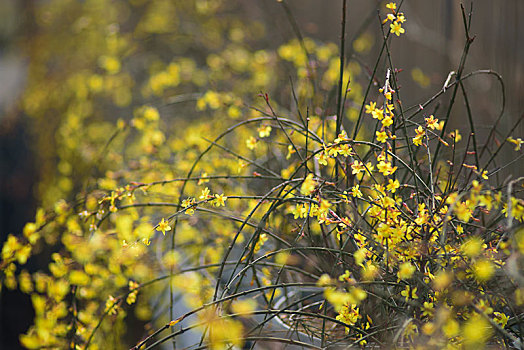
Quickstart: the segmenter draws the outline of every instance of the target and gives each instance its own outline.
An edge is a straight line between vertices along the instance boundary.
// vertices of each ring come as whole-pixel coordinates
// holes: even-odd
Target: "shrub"
[[[340,44],[318,42],[301,36],[273,50],[256,47],[264,28],[257,22],[243,21],[229,15],[232,5],[220,0],[174,2],[159,0],[151,1],[48,2],[38,10],[43,32],[33,40],[47,43],[34,53],[29,86],[22,104],[41,131],[44,124],[57,133],[54,144],[45,146],[43,159],[51,163],[44,169],[40,190],[43,206],[19,236],[10,235],[2,250],[3,284],[30,294],[35,312],[34,326],[20,338],[26,348],[97,348],[118,347],[153,348],[167,341],[178,347],[240,348],[277,342],[312,348],[345,346],[428,347],[519,346],[522,342],[524,220],[524,202],[518,196],[523,179],[499,181],[497,157],[509,141],[519,153],[522,140],[509,134],[501,139],[493,130],[485,140],[478,140],[471,112],[463,129],[451,131],[448,126],[459,91],[468,103],[464,81],[485,73],[501,81],[495,71],[466,71],[466,59],[472,40],[469,14],[462,10],[466,40],[460,65],[433,97],[409,108],[401,103],[399,70],[392,65],[389,47],[402,38],[405,17],[398,3],[379,8],[383,41],[373,69],[366,76],[360,63],[345,58],[344,34]],[[53,250],[48,268],[32,273],[18,267],[43,250]],[[131,334],[133,343],[125,344],[126,327],[133,316],[147,323],[142,334]],[[288,81],[279,78],[286,66],[296,74]],[[54,20],[65,13],[79,14],[70,18]],[[38,144],[48,143],[48,134],[42,134]],[[167,45],[175,37],[181,45]]]

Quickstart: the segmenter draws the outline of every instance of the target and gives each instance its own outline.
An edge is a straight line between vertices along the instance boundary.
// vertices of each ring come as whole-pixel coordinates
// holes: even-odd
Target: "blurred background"
[[[46,137],[53,143],[54,131],[40,128],[46,123],[38,124],[24,113],[20,103],[30,79],[28,72],[31,63],[40,59],[38,47],[43,21],[37,17],[37,9],[44,4],[90,3],[100,7],[101,1],[65,0],[0,0],[0,241],[4,241],[9,233],[19,233],[26,222],[33,219],[36,207],[41,202],[36,185],[46,173],[42,171],[43,158],[40,148]],[[401,96],[405,105],[409,106],[423,102],[440,90],[449,73],[457,68],[465,42],[463,23],[459,0],[424,1],[404,0],[402,7],[407,19],[405,35],[392,46],[393,64],[402,71],[399,76],[402,87]],[[463,2],[467,10],[473,5],[471,32],[475,37],[466,66],[466,72],[482,69],[491,69],[499,73],[505,81],[506,106],[500,130],[504,135],[524,113],[524,0],[476,0]],[[293,17],[303,35],[320,41],[337,43],[340,35],[341,0],[285,0],[289,13],[275,0],[234,0],[234,16],[263,23],[267,29],[259,46],[273,49],[295,37],[289,14]],[[359,57],[350,57],[372,66],[381,42],[376,7],[381,2],[365,0],[349,0],[347,40],[366,38],[348,46],[348,53],[359,52]],[[18,349],[18,335],[28,329],[32,319],[32,310],[29,298],[22,293],[2,288],[0,303],[0,349]],[[490,131],[501,107],[502,97],[499,83],[492,76],[482,75],[466,81],[474,118],[479,128],[478,133],[484,135]],[[456,104],[451,124],[457,127],[463,126],[467,121],[463,101]],[[65,13],[61,31],[68,31],[67,23],[77,23],[79,13]],[[517,161],[507,170],[517,175],[522,173],[522,168]],[[38,259],[32,259],[28,267],[29,271],[41,268]],[[523,136],[524,128],[521,124],[512,135]],[[515,154],[508,154],[506,161],[511,161]],[[148,1],[129,1],[144,4]]]

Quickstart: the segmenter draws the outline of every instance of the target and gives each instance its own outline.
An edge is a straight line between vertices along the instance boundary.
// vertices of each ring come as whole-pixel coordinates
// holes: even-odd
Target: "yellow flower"
[[[346,303],[341,309],[338,316],[337,315],[336,319],[350,325],[354,325],[362,316],[359,313],[359,308],[355,306],[357,305]],[[346,333],[348,333],[350,329],[346,327]]]
[[[379,274],[379,270],[377,266],[372,262],[369,259],[363,267],[361,272],[362,274],[362,279],[365,281],[370,281],[374,280],[377,275]]]
[[[400,265],[399,270],[397,274],[398,278],[403,280],[408,279],[412,277],[416,269],[410,262],[404,262],[404,263]]]
[[[310,195],[315,189],[317,185],[317,182],[313,179],[313,175],[311,172],[305,179],[301,187],[301,193],[306,196]]]
[[[246,147],[251,150],[254,150],[256,147],[257,143],[257,139],[253,137],[251,137],[246,140]]]
[[[156,230],[162,232],[164,236],[166,232],[171,230],[171,228],[168,223],[163,217],[161,221],[159,224],[158,223]]]
[[[461,202],[457,203],[455,209],[455,213],[458,219],[463,221],[467,223],[470,219],[472,215],[472,211],[468,206],[469,199],[465,202]]]
[[[240,173],[241,173],[244,168],[248,165],[248,163],[241,159],[238,161],[237,172]],[[207,177],[207,174],[206,175]]]
[[[401,23],[398,21],[396,21],[390,24],[391,32],[392,33],[398,36],[400,36],[400,34],[405,33],[405,29],[401,27]]]
[[[394,11],[397,8],[396,3],[391,2],[387,4],[386,3],[386,8],[387,8]]]
[[[292,145],[288,145],[288,152],[286,156],[286,159],[290,159],[293,153],[294,154],[296,152],[293,146]]]
[[[384,127],[388,127],[393,124],[393,122],[392,115],[388,115],[386,116],[385,116],[383,120],[381,122]]]
[[[462,138],[458,130],[457,130],[450,132],[449,137],[454,140],[455,143],[458,143]]]
[[[383,110],[382,108],[378,109],[379,108],[375,109],[371,112],[373,118],[375,119],[382,120],[383,118]]]
[[[453,280],[453,276],[448,272],[444,271],[441,271],[437,273],[432,282],[433,286],[436,290],[441,291],[451,284]]]
[[[386,111],[391,114],[394,109],[395,109],[394,104],[390,103],[386,104]]]
[[[205,187],[207,188],[203,189],[199,198],[199,199],[204,200],[205,200],[211,197],[210,195],[210,191],[208,187]]]
[[[160,116],[158,110],[154,107],[149,106],[145,106],[142,111],[145,120],[154,121],[158,120]]]
[[[420,146],[422,143],[423,138],[425,134],[424,130],[421,125],[415,130],[416,134],[416,136],[417,137],[413,138],[413,142],[416,146]]]
[[[259,137],[262,138],[268,137],[270,134],[272,129],[271,126],[267,125],[262,125],[264,126],[260,126],[257,130],[259,133]]]
[[[435,332],[436,328],[434,323],[430,322],[427,322],[429,323],[425,323],[422,327],[422,330],[424,334],[429,335],[433,334]]]
[[[378,170],[385,176],[387,176],[393,174],[397,169],[397,167],[392,167],[390,162],[386,162],[383,160],[381,160],[377,165]]]
[[[363,261],[365,260],[366,256],[366,252],[365,248],[361,248],[355,252],[354,255],[355,263],[358,265],[363,267]]]
[[[376,103],[375,102],[371,102],[367,105],[365,105],[365,110],[366,108],[365,113],[367,114],[371,114],[375,111],[376,107]]]
[[[438,119],[437,119],[433,117],[435,116],[431,115],[427,118],[425,118],[426,123],[427,127],[433,130],[437,129],[438,131],[439,125]]]
[[[186,208],[192,206],[194,204],[195,200],[194,198],[187,198],[183,200],[181,205],[182,205],[183,208]]]
[[[417,287],[413,288],[412,288],[408,285],[407,284],[405,288],[402,292],[401,290],[401,295],[404,296],[406,301],[410,298],[414,299],[418,299],[418,297],[416,293],[417,291]]]
[[[455,319],[451,318],[443,325],[442,329],[447,338],[452,338],[458,335],[460,330],[459,324]]]
[[[376,131],[376,136],[378,141],[382,143],[385,143],[388,137],[387,138],[387,133],[384,131]]]
[[[434,309],[434,304],[431,302],[426,302],[428,301],[424,302],[422,307],[420,308],[422,312],[422,315],[425,316],[431,317],[433,315]]]
[[[136,302],[136,298],[138,293],[138,290],[134,290],[127,295],[126,299],[126,303],[130,305]]]
[[[521,138],[513,139],[512,137],[508,137],[507,140],[508,141],[514,144],[515,144],[515,146],[514,150],[517,151],[521,150],[521,146],[524,142]]]
[[[327,159],[328,161],[328,157],[324,151],[321,152],[315,156],[315,157],[320,165],[324,165],[326,166],[328,164]]]
[[[482,283],[487,281],[492,278],[493,274],[494,274],[495,270],[492,264],[492,263],[487,260],[478,260],[473,266],[473,273],[475,277],[476,280]]]
[[[464,325],[462,331],[462,335],[464,339],[465,344],[470,345],[482,345],[488,340],[492,333],[492,329],[488,321],[483,318],[479,315],[473,315]]]
[[[233,313],[238,314],[242,316],[248,316],[252,314],[256,309],[257,305],[256,301],[253,299],[245,299],[247,300],[236,301],[232,304],[231,308],[233,312]]]
[[[498,324],[503,328],[505,327],[509,319],[509,317],[503,313],[499,312],[495,312],[493,313],[495,316],[494,321]]]
[[[353,197],[361,198],[363,196],[362,193],[359,188],[359,184],[357,184],[352,187],[351,193]]]
[[[387,190],[391,191],[393,193],[397,192],[396,191],[400,186],[400,184],[398,180],[394,180],[390,179],[387,181],[389,182],[387,186]]]
[[[233,105],[231,105],[228,109],[228,116],[230,116],[232,118],[237,118],[241,116],[242,115],[242,111],[237,106]]]
[[[461,250],[464,254],[470,258],[473,258],[477,256],[481,253],[483,246],[483,242],[481,238],[477,237],[471,237],[465,242],[461,245]]]
[[[104,69],[110,74],[115,74],[119,72],[121,68],[121,62],[116,57],[112,56],[101,56],[99,60],[99,65]]]
[[[206,172],[204,172],[201,174],[201,178],[199,179],[197,184],[200,185],[204,184],[205,183],[209,182],[209,179],[207,179],[208,175]]]
[[[321,275],[316,284],[320,287],[325,287],[331,285],[333,282],[331,278],[328,274],[324,274],[322,275]]]
[[[222,194],[214,194],[215,198],[213,200],[213,205],[217,207],[224,206],[225,206],[225,201],[228,199]]]
[[[108,299],[106,301],[105,307],[105,311],[110,315],[112,315],[117,314],[118,310],[118,307],[117,298],[112,297],[114,296],[109,295]]]
[[[350,274],[349,270],[345,270],[345,273],[339,276],[338,280],[342,282],[346,281],[350,281],[351,279],[351,272]]]
[[[184,200],[183,200],[181,205],[182,205],[183,208],[187,208],[185,211],[186,214],[191,216],[194,214],[195,210],[193,207],[195,200],[194,198],[188,198]]]
[[[363,163],[357,160],[355,160],[351,166],[352,170],[352,174],[356,175],[363,171],[365,170]]]
[[[346,132],[343,130],[337,137],[334,141],[335,144],[349,140],[349,139]]]

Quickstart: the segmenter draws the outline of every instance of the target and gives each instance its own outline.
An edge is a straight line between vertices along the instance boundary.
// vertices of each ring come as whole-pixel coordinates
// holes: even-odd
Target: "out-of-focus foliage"
[[[490,157],[501,149],[482,146],[464,130],[445,130],[450,113],[436,117],[426,112],[440,95],[412,109],[401,105],[395,66],[379,58],[385,68],[383,76],[352,59],[341,67],[338,45],[302,38],[268,47],[264,43],[267,28],[260,22],[239,16],[236,1],[214,0],[89,1],[53,0],[39,4],[35,14],[38,29],[26,46],[31,57],[28,85],[22,105],[33,121],[41,167],[40,197],[42,205],[34,222],[26,224],[22,235],[10,235],[2,250],[3,284],[8,288],[19,288],[31,296],[36,315],[33,327],[20,340],[27,348],[107,348],[108,343],[120,348],[177,340],[189,329],[194,329],[208,348],[221,349],[257,341],[283,341],[276,327],[297,333],[289,342],[309,342],[322,346],[339,343],[471,346],[517,343],[524,296],[521,270],[524,236],[518,225],[524,218],[524,204],[513,191],[523,182],[499,183],[489,179],[498,169]],[[403,38],[405,16],[392,2],[380,9],[385,16],[381,26],[390,45]],[[54,251],[47,268],[30,275],[22,266],[46,246]],[[142,334],[133,334],[133,344],[124,343],[129,312],[148,323]],[[352,45],[357,53],[368,50],[373,40],[365,33]],[[440,94],[456,92],[460,80],[452,80]],[[181,313],[177,299],[181,298],[191,311]],[[424,83],[424,72],[413,71],[413,77]],[[507,139],[519,148],[519,137]]]

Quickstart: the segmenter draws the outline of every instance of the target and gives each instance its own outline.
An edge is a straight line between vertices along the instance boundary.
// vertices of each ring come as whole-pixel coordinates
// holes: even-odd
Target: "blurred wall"
[[[18,38],[27,27],[25,20],[31,0],[0,0],[0,242],[3,243],[9,233],[16,233],[21,231],[26,222],[34,219],[36,204],[33,189],[36,179],[34,150],[29,131],[29,121],[24,118],[17,109],[18,98],[23,91],[26,74],[26,60],[21,53],[18,47]],[[19,349],[18,335],[28,329],[34,316],[30,298],[19,291],[11,291],[3,286],[0,296],[0,349]],[[34,264],[25,268],[36,269]]]

